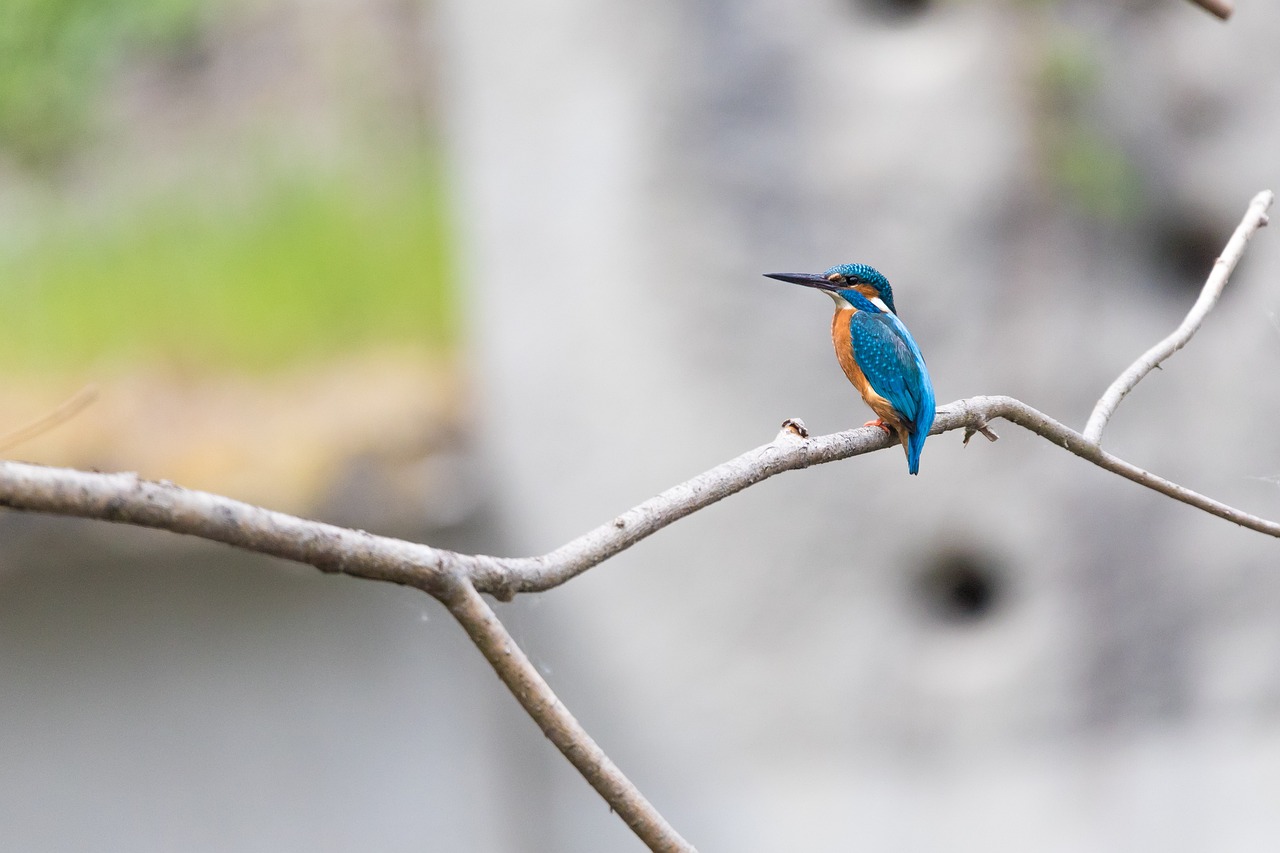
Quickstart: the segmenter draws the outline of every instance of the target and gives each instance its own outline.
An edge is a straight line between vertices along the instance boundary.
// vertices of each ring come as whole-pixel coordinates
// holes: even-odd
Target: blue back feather
[[[854,356],[872,388],[889,402],[908,427],[907,453],[909,473],[918,474],[919,460],[923,446],[934,421],[936,406],[931,380],[921,352],[904,324],[893,314],[883,312],[856,290],[840,290],[840,295],[858,310],[850,318],[850,332]]]

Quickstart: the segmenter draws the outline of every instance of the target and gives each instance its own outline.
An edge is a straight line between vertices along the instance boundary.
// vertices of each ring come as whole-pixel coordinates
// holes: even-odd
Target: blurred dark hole
[[[929,10],[933,4],[933,0],[857,0],[857,4],[877,17],[887,20],[897,22],[906,21],[921,15]]]
[[[1211,271],[1215,261],[1231,233],[1231,226],[1216,222],[1211,217],[1193,214],[1182,214],[1156,223],[1152,248],[1160,283],[1169,295],[1181,300],[1198,292]]]
[[[968,623],[979,621],[991,615],[1002,602],[1006,591],[1002,573],[988,557],[971,551],[946,551],[935,556],[918,578],[916,593],[925,610],[935,617],[949,622]]]

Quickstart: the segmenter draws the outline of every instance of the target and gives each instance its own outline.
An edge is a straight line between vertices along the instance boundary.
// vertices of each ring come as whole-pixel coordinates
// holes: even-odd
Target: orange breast
[[[850,322],[857,309],[849,308],[837,309],[833,318],[832,335],[838,361],[846,376],[875,414],[894,430],[905,444],[907,434],[904,425],[891,404],[873,389],[855,358],[851,339]]]

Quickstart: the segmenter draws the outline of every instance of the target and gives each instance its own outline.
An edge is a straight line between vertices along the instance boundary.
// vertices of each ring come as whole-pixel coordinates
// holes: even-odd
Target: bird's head
[[[858,303],[866,301],[882,312],[896,314],[890,282],[878,271],[867,264],[843,264],[831,268],[820,274],[773,273],[764,275],[773,279],[815,288],[827,292],[839,306],[863,307]]]

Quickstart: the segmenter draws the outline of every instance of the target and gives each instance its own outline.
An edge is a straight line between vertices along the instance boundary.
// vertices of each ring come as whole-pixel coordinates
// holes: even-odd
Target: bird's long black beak
[[[836,284],[820,274],[798,273],[766,273],[765,277],[785,282],[830,291],[839,289]]]

